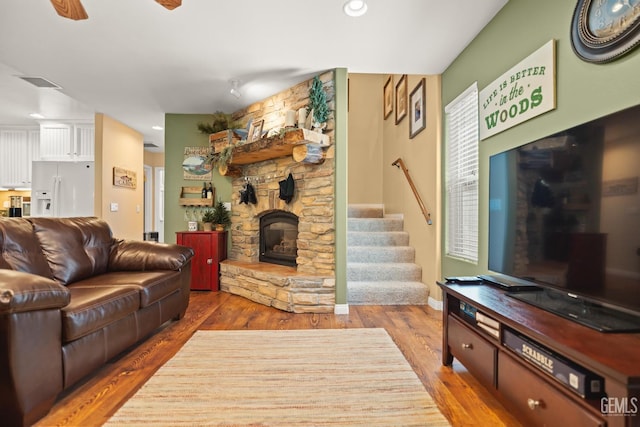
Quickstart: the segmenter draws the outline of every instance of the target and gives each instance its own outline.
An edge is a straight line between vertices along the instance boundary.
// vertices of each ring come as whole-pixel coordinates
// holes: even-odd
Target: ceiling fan
[[[60,16],[74,20],[80,20],[87,19],[88,16],[80,0],[50,0],[56,11]],[[181,6],[182,0],[154,0],[167,9],[172,10],[180,6]]]

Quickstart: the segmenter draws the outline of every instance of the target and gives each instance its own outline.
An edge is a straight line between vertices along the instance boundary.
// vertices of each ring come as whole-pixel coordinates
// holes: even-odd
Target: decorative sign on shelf
[[[480,139],[482,140],[546,112],[556,108],[555,94],[555,39],[550,41],[509,70],[482,90],[479,97],[480,119]]]
[[[184,173],[183,178],[186,180],[210,181],[212,178],[212,163],[206,160],[211,150],[210,147],[197,146],[195,147],[184,147],[184,159],[182,165]]]
[[[137,176],[135,171],[133,171],[118,167],[113,167],[113,184],[114,186],[130,188],[131,189],[136,189],[137,181]]]

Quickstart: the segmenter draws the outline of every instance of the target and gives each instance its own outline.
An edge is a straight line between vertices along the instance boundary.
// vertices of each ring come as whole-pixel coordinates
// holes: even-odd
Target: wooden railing
[[[426,220],[428,225],[432,225],[431,216],[429,212],[426,208],[415,186],[407,168],[406,167],[402,159],[398,157],[391,165],[402,169],[407,180],[420,207],[421,210]]]

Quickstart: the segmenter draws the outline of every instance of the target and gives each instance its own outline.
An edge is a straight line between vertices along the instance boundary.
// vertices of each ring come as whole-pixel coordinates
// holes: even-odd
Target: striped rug
[[[112,426],[388,426],[445,426],[449,425],[400,351],[384,329],[332,329],[328,330],[224,331],[198,331],[173,358],[162,367],[105,425]]]

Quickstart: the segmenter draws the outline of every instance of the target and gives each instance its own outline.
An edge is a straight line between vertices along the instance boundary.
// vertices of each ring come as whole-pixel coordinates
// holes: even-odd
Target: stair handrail
[[[399,168],[403,171],[406,178],[410,186],[424,216],[426,220],[428,225],[432,225],[431,216],[429,212],[426,208],[415,186],[407,168],[406,167],[404,162],[401,158],[397,158],[391,165]]]

